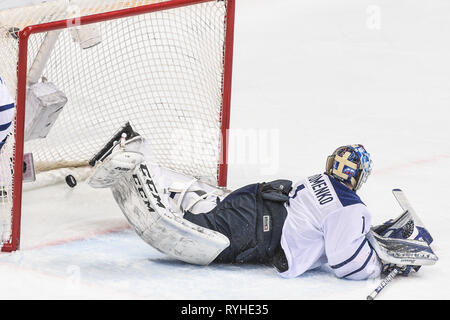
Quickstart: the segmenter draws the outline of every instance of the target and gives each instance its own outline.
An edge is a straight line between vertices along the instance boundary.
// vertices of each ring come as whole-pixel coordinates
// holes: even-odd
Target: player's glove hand
[[[394,269],[398,269],[399,273],[397,274],[404,276],[408,276],[411,271],[417,272],[420,268],[420,266],[402,265],[402,266],[389,263],[384,263],[384,261],[381,262],[383,262],[382,269],[382,273],[388,274],[394,270]]]

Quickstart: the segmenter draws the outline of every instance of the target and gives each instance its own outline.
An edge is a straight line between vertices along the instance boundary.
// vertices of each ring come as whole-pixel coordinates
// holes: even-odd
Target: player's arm
[[[357,204],[351,206],[345,207],[331,214],[325,219],[323,227],[324,231],[326,255],[329,263],[335,274],[340,278],[356,280],[362,280],[379,276],[382,266],[376,253],[370,245],[366,235],[370,230],[371,224],[370,214],[365,206],[361,204]]]
[[[1,149],[6,140],[7,135],[12,129],[12,123],[14,115],[14,101],[10,95],[6,86],[4,82],[0,76],[0,149]]]

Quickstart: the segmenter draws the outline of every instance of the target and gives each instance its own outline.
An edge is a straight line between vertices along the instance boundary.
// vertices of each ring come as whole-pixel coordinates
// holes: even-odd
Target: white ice
[[[450,3],[446,0],[425,1],[347,0],[338,2],[331,0],[237,0],[231,126],[235,132],[256,132],[257,144],[241,149],[231,143],[229,187],[236,188],[249,183],[280,178],[297,179],[323,170],[326,156],[341,144],[363,143],[372,155],[375,165],[373,174],[359,193],[372,212],[374,223],[380,223],[399,214],[401,210],[390,191],[401,187],[435,238],[434,249],[440,259],[435,266],[426,267],[407,278],[398,278],[382,292],[378,299],[450,299],[448,271],[450,267],[450,206],[449,202],[450,130]],[[108,190],[92,190],[81,182],[74,190],[63,184],[26,191],[23,198],[22,249],[14,253],[0,255],[0,299],[59,299],[363,299],[381,280],[349,281],[335,278],[326,266],[289,281],[279,278],[274,270],[265,266],[217,265],[198,267],[171,260],[142,242],[130,229]],[[2,0],[1,8],[20,1]]]

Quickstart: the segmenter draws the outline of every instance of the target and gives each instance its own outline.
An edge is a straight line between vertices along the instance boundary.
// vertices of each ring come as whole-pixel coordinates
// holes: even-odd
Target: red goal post
[[[14,137],[15,142],[13,186],[12,199],[11,234],[10,241],[3,243],[2,251],[13,251],[19,248],[20,241],[23,161],[24,151],[25,115],[27,86],[27,75],[29,66],[28,41],[31,35],[57,30],[65,29],[76,24],[81,26],[96,23],[135,16],[139,15],[211,2],[223,2],[226,7],[226,12],[224,24],[225,30],[225,36],[223,50],[222,100],[220,119],[221,140],[218,147],[220,156],[217,166],[217,181],[219,186],[227,186],[227,154],[228,132],[230,120],[230,108],[232,73],[234,25],[235,11],[235,0],[218,1],[214,0],[172,0],[134,6],[122,9],[90,14],[73,18],[26,26],[18,32],[19,43],[18,48],[16,110],[15,128]],[[142,3],[146,1],[136,1]]]

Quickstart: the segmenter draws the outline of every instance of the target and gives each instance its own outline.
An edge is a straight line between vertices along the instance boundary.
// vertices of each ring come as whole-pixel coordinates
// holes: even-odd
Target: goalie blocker
[[[433,241],[432,237],[415,211],[406,198],[402,190],[394,188],[393,193],[402,208],[404,212],[394,219],[389,220],[383,224],[371,228],[367,236],[370,243],[383,263],[383,268],[385,272],[391,272],[394,268],[398,269],[398,273],[406,276],[412,271],[418,271],[422,265],[432,265],[436,263],[438,259],[430,246]]]

